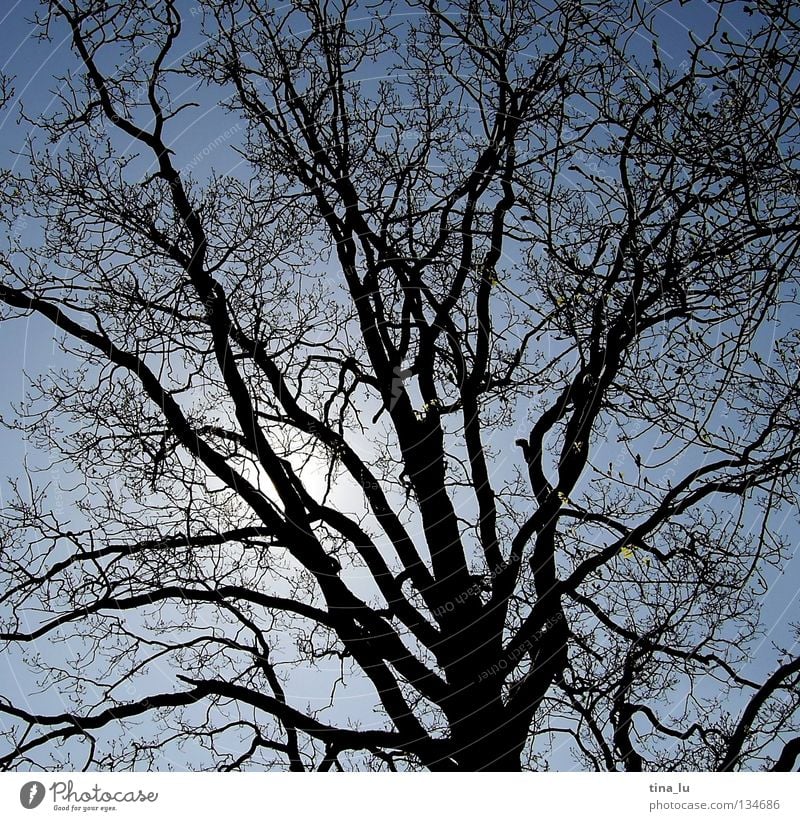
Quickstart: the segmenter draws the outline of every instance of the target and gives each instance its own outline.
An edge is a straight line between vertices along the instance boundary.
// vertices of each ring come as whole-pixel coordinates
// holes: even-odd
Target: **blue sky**
[[[46,112],[57,82],[54,77],[72,69],[75,65],[62,29],[52,43],[36,42],[28,20],[33,4],[25,2],[10,6],[0,21],[3,50],[7,57],[3,71],[15,76],[16,103],[0,114],[0,149],[6,158],[21,146],[29,133],[27,124],[17,122],[17,102],[21,101],[29,115]],[[196,111],[190,109],[176,121],[171,138],[180,158],[179,164],[201,179],[211,168],[235,174],[244,169],[231,149],[243,136],[242,123],[218,107],[207,91],[199,92],[203,107]],[[57,353],[49,326],[42,321],[26,319],[0,323],[0,343],[5,354],[0,359],[0,378],[3,388],[0,398],[0,415],[8,415],[11,404],[24,401],[28,372],[33,374],[64,364],[61,356]],[[773,525],[791,536],[795,544],[795,556],[789,568],[771,569],[765,602],[764,623],[770,629],[745,673],[759,679],[773,666],[776,656],[770,645],[774,641],[787,642],[790,638],[788,619],[797,617],[797,579],[800,571],[797,549],[798,535],[797,511],[787,511],[784,517]],[[680,62],[689,29],[696,33],[704,28],[709,17],[708,7],[703,3],[689,3],[686,8],[675,4],[675,18],[663,15],[658,49],[675,62]],[[33,466],[47,464],[47,454],[32,452],[16,433],[0,429],[0,476],[19,477],[21,461],[27,456]],[[632,472],[634,463],[613,441],[599,445],[592,458],[599,464],[616,460],[622,471]],[[195,45],[197,17],[191,13],[186,16],[189,48]],[[510,450],[510,442],[502,439],[493,443],[499,451]],[[743,17],[730,20],[733,28],[747,20]],[[642,55],[647,54],[651,44],[642,41]],[[7,485],[0,485],[4,498],[8,489]],[[54,478],[59,482],[64,476],[58,472]],[[5,662],[14,664],[13,659],[6,655]]]

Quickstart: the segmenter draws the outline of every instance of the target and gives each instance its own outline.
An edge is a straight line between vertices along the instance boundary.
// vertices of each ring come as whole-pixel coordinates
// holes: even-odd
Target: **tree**
[[[3,698],[4,767],[127,768],[179,760],[210,768],[505,770],[575,767],[609,770],[793,768],[800,750],[800,664],[787,623],[774,652],[764,651],[766,580],[790,562],[800,454],[798,366],[798,30],[791,4],[780,2],[633,5],[552,1],[408,0],[396,6],[305,0],[274,6],[253,0],[217,0],[190,8],[177,1],[49,0],[39,21],[47,39],[68,35],[75,59],[23,153],[3,176],[3,216],[11,228],[2,258],[4,319],[55,330],[62,349],[57,366],[31,379],[30,397],[8,423],[51,459],[42,480],[33,469],[4,509],[0,637],[13,663],[38,671],[41,687],[63,701]],[[221,129],[234,139],[237,164],[225,172],[207,167],[227,152]]]

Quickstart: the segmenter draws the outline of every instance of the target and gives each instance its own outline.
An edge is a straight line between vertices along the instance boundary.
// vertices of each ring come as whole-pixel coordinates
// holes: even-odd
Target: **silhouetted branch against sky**
[[[7,31],[19,40],[2,72],[0,314],[8,358],[2,368],[26,389],[3,399],[4,441],[25,441],[26,459],[6,458],[0,538],[0,641],[10,671],[0,702],[0,764],[7,769],[207,769],[662,770],[794,769],[800,749],[800,669],[795,585],[800,431],[798,11],[790,2],[637,3],[300,0],[293,2],[51,0]]]

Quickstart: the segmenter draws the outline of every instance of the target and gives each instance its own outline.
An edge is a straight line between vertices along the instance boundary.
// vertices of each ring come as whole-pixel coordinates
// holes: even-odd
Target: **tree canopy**
[[[800,673],[794,600],[769,612],[767,588],[790,565],[796,540],[800,443],[798,17],[789,2],[628,3],[563,0],[415,0],[373,4],[356,0],[201,0],[47,0],[34,24],[45,48],[67,38],[71,56],[49,84],[47,106],[14,108],[18,76],[3,84],[4,103],[30,133],[0,175],[2,320],[58,339],[56,362],[29,375],[28,396],[4,422],[47,459],[18,473],[0,519],[0,643],[35,691],[0,696],[0,763],[6,768],[211,768],[506,770],[532,769],[669,770],[793,769],[800,753]]]

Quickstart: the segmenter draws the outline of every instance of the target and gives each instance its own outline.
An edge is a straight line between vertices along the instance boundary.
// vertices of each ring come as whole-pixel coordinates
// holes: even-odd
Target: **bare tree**
[[[546,1],[410,0],[394,6],[323,0],[216,0],[191,8],[177,1],[49,0],[39,21],[46,40],[69,34],[75,61],[3,182],[3,217],[12,229],[1,257],[3,319],[55,330],[62,349],[56,367],[31,378],[30,395],[10,424],[51,459],[42,477],[33,468],[3,512],[1,637],[11,662],[38,675],[39,695],[2,699],[5,768],[68,766],[120,769],[178,761],[209,768],[508,770],[570,766],[601,770],[792,769],[800,752],[800,659],[789,641],[766,653],[765,581],[790,561],[800,455],[798,365],[798,31],[788,2],[706,2],[682,40],[664,34],[677,6]],[[223,173],[207,166],[228,153],[219,123],[234,138],[237,164]]]

